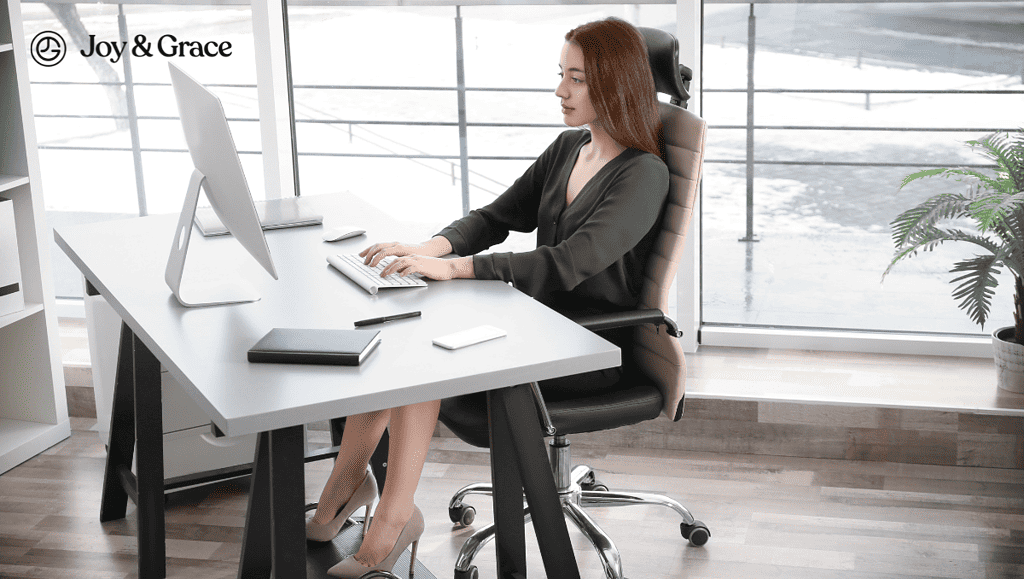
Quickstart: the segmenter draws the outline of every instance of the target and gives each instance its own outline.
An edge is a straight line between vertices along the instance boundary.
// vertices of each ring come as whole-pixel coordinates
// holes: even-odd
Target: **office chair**
[[[671,103],[659,103],[670,175],[670,191],[663,214],[660,233],[646,265],[641,300],[637,310],[589,317],[575,321],[594,331],[634,326],[633,371],[623,373],[621,389],[610,394],[545,403],[537,383],[532,384],[545,434],[552,437],[549,454],[564,515],[586,535],[600,555],[607,579],[623,579],[617,547],[581,506],[661,505],[675,510],[682,518],[681,535],[696,547],[705,544],[710,537],[708,527],[672,498],[647,493],[613,492],[600,482],[591,468],[581,465],[571,468],[567,435],[612,429],[657,418],[662,412],[675,422],[683,415],[685,364],[676,324],[663,313],[667,309],[671,285],[680,261],[700,177],[705,146],[706,122],[684,109],[691,70],[678,64],[678,42],[672,35],[656,29],[640,28],[646,42],[657,91],[670,95]],[[463,441],[478,447],[489,446],[486,404],[483,397],[471,395],[443,400],[439,419]],[[455,579],[476,579],[479,574],[471,560],[494,535],[494,524],[476,531],[462,547],[455,566]],[[491,494],[492,486],[479,482],[460,489],[449,502],[451,522],[465,526],[473,522],[476,510],[463,502],[467,494]]]

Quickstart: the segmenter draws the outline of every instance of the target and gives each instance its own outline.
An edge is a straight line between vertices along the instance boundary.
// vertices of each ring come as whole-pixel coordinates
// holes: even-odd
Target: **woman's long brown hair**
[[[590,99],[597,115],[597,123],[621,145],[645,151],[663,157],[662,130],[655,87],[651,71],[645,42],[637,29],[625,21],[612,17],[582,25],[568,32],[564,39],[579,46],[583,52],[586,82]]]

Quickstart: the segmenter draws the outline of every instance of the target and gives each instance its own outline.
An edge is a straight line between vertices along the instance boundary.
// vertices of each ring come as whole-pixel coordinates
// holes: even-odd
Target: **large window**
[[[700,322],[710,326],[822,328],[896,332],[981,334],[951,298],[949,266],[971,249],[951,246],[902,264],[882,283],[881,276],[892,254],[889,222],[925,196],[964,185],[935,179],[895,192],[903,175],[928,166],[986,163],[961,144],[993,130],[1018,128],[1023,101],[1024,30],[1017,17],[1024,3],[771,3],[706,3],[703,22],[703,114],[710,124],[702,203]],[[498,196],[562,128],[553,95],[563,32],[580,22],[611,15],[675,32],[677,8],[674,4],[401,6],[295,4],[288,8],[299,183],[302,195],[348,190],[424,230],[436,228]],[[162,56],[90,60],[79,54],[72,38],[133,42],[137,35],[232,43],[231,58],[175,57],[176,61],[222,96],[255,198],[265,197],[258,116],[252,13],[249,5],[25,4],[27,41],[43,30],[55,30],[69,38],[69,54],[58,67],[30,66],[46,199],[53,224],[178,211],[190,169]],[[81,296],[81,277],[61,253],[54,250],[58,296]],[[1010,284],[1002,283],[989,330],[1007,323]],[[511,238],[504,250],[532,247],[532,235]]]
[[[705,4],[703,112],[710,125],[703,191],[702,314],[704,324],[970,334],[983,332],[952,300],[949,269],[958,258],[973,256],[973,248],[948,246],[900,264],[882,283],[882,274],[892,256],[890,223],[898,214],[937,192],[962,190],[962,183],[932,179],[896,192],[903,176],[927,167],[988,164],[961,143],[993,131],[1020,128],[1024,99],[1024,24],[1020,21],[1023,3],[807,3]],[[988,330],[1011,324],[1012,278],[1001,281]]]

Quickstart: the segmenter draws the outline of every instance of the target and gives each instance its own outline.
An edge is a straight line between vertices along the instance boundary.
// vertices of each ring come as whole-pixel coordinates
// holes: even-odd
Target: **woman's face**
[[[598,117],[589,96],[584,67],[584,58],[582,50],[576,43],[566,42],[563,47],[559,64],[561,79],[555,93],[561,100],[563,119],[566,125],[573,127],[593,124]]]

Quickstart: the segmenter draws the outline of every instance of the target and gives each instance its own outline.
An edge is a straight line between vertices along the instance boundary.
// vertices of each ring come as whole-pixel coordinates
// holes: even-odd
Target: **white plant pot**
[[[1024,393],[1024,346],[1007,340],[1013,337],[1014,327],[1010,326],[995,330],[992,335],[995,361],[997,373],[997,384],[999,388],[1016,393]]]

